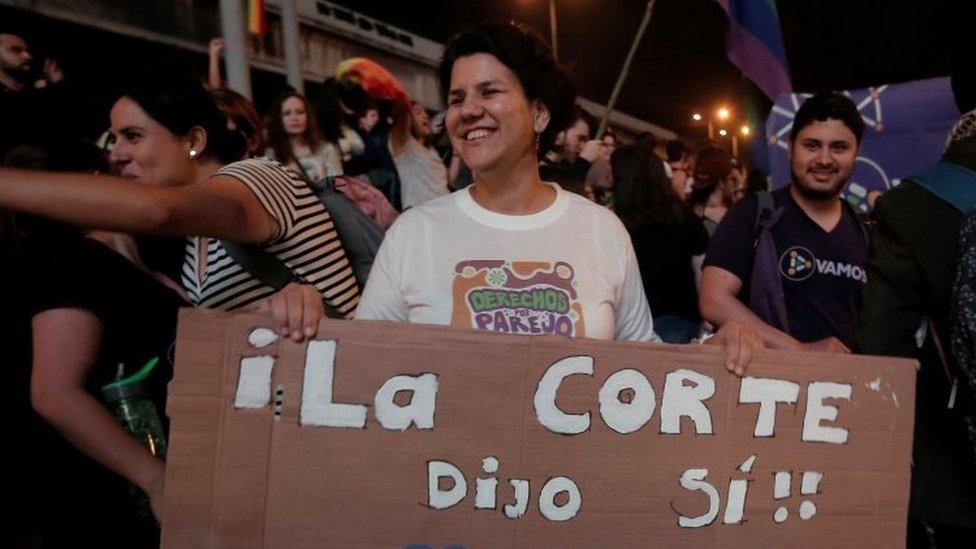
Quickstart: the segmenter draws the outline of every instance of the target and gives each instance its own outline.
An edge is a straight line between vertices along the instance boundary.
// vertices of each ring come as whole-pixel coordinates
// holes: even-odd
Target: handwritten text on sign
[[[314,339],[299,344],[275,336],[263,317],[196,310],[181,313],[174,380],[170,384],[171,450],[167,463],[163,546],[183,547],[207,538],[228,546],[527,546],[643,545],[693,547],[813,546],[904,545],[914,397],[914,370],[910,361],[883,358],[761,352],[743,380],[725,373],[720,349],[488,334],[448,328],[364,321],[325,321]]]

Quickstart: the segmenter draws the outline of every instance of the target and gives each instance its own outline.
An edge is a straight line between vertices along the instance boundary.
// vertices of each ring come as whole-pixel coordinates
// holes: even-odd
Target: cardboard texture
[[[281,340],[259,349],[248,344],[248,334],[269,321],[258,315],[231,315],[205,310],[183,310],[180,320],[175,376],[169,390],[170,449],[167,463],[162,541],[164,547],[544,547],[658,546],[663,547],[904,547],[914,410],[915,362],[901,359],[761,351],[747,377],[797,383],[796,402],[776,404],[773,436],[755,437],[761,404],[740,402],[741,380],[724,372],[721,348],[586,341],[479,333],[449,328],[365,321],[323,321],[316,339],[336,341],[332,402],[366,405],[366,428],[300,426],[307,344]],[[378,389],[396,375],[437,374],[437,388],[432,429],[387,430],[376,417],[394,407],[375,403]],[[589,427],[578,434],[558,434],[543,425],[537,413],[537,388],[550,367],[571,356],[593,358],[593,375],[570,375],[560,382],[554,404],[568,415],[589,412]],[[275,355],[269,404],[260,409],[234,409],[242,357]],[[648,396],[645,389],[608,389],[607,418],[601,412],[600,388],[617,370],[639,371],[615,377],[647,378],[654,394],[653,414],[642,424],[649,405],[626,407],[626,403]],[[449,462],[464,476],[468,491],[461,501],[445,509],[431,508],[431,489],[442,498],[457,485],[450,479],[427,479],[430,461]],[[714,394],[699,404],[688,396],[698,382],[678,380],[664,388],[670,372],[689,370],[714,381]],[[507,516],[506,505],[515,505],[518,478],[528,482],[528,503],[520,519]],[[816,398],[815,381],[850,386],[850,398]],[[679,418],[680,434],[661,433],[674,423],[673,410],[697,406],[699,416]],[[399,406],[420,402],[419,394],[401,391],[391,400]],[[845,443],[804,441],[804,437],[842,437],[846,428]],[[699,413],[707,408],[712,434],[695,433],[706,421]],[[736,495],[745,491],[741,521],[736,520]],[[697,528],[678,523],[683,518],[705,523]],[[494,509],[476,509],[476,501],[488,506],[496,492]],[[820,410],[820,429],[808,422]],[[493,471],[488,456],[498,461]]]

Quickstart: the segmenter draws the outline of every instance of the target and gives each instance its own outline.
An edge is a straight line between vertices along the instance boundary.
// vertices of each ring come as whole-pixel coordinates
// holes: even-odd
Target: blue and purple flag
[[[789,69],[776,8],[775,0],[715,0],[728,14],[730,27],[727,43],[727,55],[732,62],[769,97],[774,100],[781,94],[792,92]]]

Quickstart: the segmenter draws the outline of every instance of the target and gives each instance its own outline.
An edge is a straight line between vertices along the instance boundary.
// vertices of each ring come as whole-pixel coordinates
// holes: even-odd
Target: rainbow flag
[[[729,34],[727,40],[727,55],[732,62],[769,97],[775,101],[780,94],[792,92],[789,69],[776,7],[775,0],[715,0],[727,12],[730,24]]]
[[[246,0],[247,16],[247,29],[250,33],[262,36],[265,31],[265,19],[264,0]]]

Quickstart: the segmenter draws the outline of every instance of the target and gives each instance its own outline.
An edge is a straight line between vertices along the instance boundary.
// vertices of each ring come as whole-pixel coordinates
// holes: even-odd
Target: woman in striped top
[[[83,227],[189,237],[181,278],[186,297],[195,305],[230,310],[263,302],[295,340],[311,334],[323,312],[323,298],[344,315],[351,316],[359,302],[359,289],[330,216],[305,182],[273,160],[242,160],[247,150],[247,132],[223,115],[211,95],[193,81],[162,76],[133,89],[115,103],[110,116],[114,145],[109,158],[123,177],[0,169],[0,206],[42,215]],[[32,376],[32,396],[36,408],[82,452],[145,491],[155,512],[161,501],[164,465],[125,433],[109,412],[88,394],[84,386],[97,365],[104,324],[91,313],[58,306],[60,315],[35,321],[35,341],[40,341]],[[117,260],[97,270],[79,264],[76,274],[70,263],[51,277],[79,275],[79,283],[65,285],[70,289],[112,288],[117,302],[135,301],[157,323],[145,323],[153,333],[142,333],[143,339],[163,338],[156,330],[169,324],[163,316],[174,314],[176,298],[164,300],[155,294],[166,293],[145,282],[118,285],[126,261]],[[279,258],[295,274],[295,281],[279,292],[256,279],[228,256],[223,241],[256,244]],[[121,331],[115,323],[105,336],[118,337]],[[139,309],[131,304],[107,311]],[[111,276],[111,280],[84,277]],[[80,253],[69,257],[94,257]],[[126,327],[137,331],[141,325]]]
[[[114,142],[110,158],[122,177],[0,170],[0,205],[82,226],[136,233],[190,236],[181,280],[191,302],[198,306],[232,310],[264,302],[281,324],[282,333],[290,333],[296,340],[312,333],[322,313],[321,298],[347,317],[352,315],[358,303],[360,292],[331,218],[306,183],[274,161],[252,159],[237,161],[245,155],[246,138],[230,126],[208,92],[190,78],[156,73],[117,100],[111,111],[111,132]],[[295,273],[295,281],[277,294],[230,258],[220,242],[256,244],[277,256]],[[275,294],[278,299],[263,301]]]

